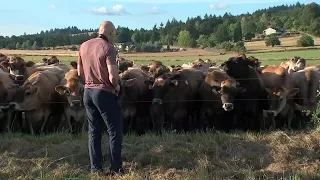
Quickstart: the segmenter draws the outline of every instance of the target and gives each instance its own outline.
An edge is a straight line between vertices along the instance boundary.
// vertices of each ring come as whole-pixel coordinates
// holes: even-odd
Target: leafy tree
[[[209,40],[209,37],[205,35],[200,35],[197,41],[198,44],[204,47],[209,47],[209,42],[208,44]]]
[[[20,49],[21,47],[20,43],[18,41],[16,44],[16,49]]]
[[[245,17],[243,17],[241,21],[241,25],[243,36],[244,36],[246,40],[250,40],[254,37],[256,30],[256,26],[253,21],[252,21],[249,19]]]
[[[270,35],[272,36],[267,37],[265,41],[266,46],[270,46],[274,47],[276,45],[281,45],[281,43],[278,37],[274,35]]]
[[[26,43],[26,49],[31,49],[31,47],[32,45],[30,40],[27,40]]]
[[[235,25],[233,33],[233,40],[236,42],[241,41],[243,37],[242,36],[242,32],[241,23],[239,20]]]
[[[33,46],[32,44],[32,49],[35,50],[39,49],[38,48],[38,44],[37,41],[34,41]]]
[[[225,24],[221,24],[220,27],[219,25],[215,34],[217,42],[219,43],[223,42],[228,41],[230,40],[230,36],[227,25]]]
[[[141,43],[141,36],[140,32],[136,31],[137,32],[134,32],[131,38],[132,41],[136,43]]]
[[[192,47],[193,43],[193,39],[192,39],[189,31],[185,30],[179,32],[178,40],[178,44],[179,46],[184,48],[188,47]]]
[[[21,46],[21,49],[25,49],[23,50],[27,49],[27,45],[26,42],[23,42]]]
[[[301,47],[315,46],[314,45],[314,40],[311,36],[307,35],[304,35],[297,40],[297,45]]]
[[[313,21],[309,27],[309,33],[313,34],[317,36],[320,36],[320,18],[317,18],[317,19]]]

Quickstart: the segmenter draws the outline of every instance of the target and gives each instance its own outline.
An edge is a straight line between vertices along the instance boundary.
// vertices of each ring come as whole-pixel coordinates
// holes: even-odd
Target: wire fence
[[[184,102],[221,102],[221,100],[219,99],[197,99],[173,100],[164,100],[156,98],[153,99],[161,100],[162,103],[167,103]],[[134,100],[130,101],[124,100],[119,100],[119,102],[124,103],[150,103],[155,102],[152,100]],[[232,101],[268,101],[272,99],[268,98],[263,99],[257,99],[254,98],[250,99],[235,99]],[[54,101],[50,102],[41,102],[41,104],[69,104],[69,102],[63,102]],[[289,98],[286,100],[308,100],[308,98]],[[9,104],[7,103],[0,103],[0,106],[6,106]],[[318,99],[317,102],[319,101]]]

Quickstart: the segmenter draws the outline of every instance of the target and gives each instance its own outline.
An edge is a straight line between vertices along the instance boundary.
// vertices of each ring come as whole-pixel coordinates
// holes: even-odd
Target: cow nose
[[[233,108],[233,103],[224,103],[222,107],[225,111],[231,111]]]
[[[18,81],[22,81],[24,78],[24,76],[22,75],[15,75],[15,80]]]
[[[152,103],[153,104],[160,104],[158,105],[162,104],[162,100],[157,98],[153,98]]]
[[[79,101],[81,100],[73,100],[72,102],[71,100],[70,106],[73,107],[77,108],[80,107],[81,102]]]

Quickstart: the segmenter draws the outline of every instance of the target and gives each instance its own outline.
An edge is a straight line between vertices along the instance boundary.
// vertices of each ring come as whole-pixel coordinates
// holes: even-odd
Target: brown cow
[[[193,130],[196,126],[196,117],[198,113],[199,105],[200,104],[198,101],[192,102],[198,99],[198,91],[201,84],[205,76],[202,72],[190,69],[184,69],[175,73],[168,73],[162,74],[157,77],[153,80],[147,80],[146,83],[149,84],[151,89],[153,89],[153,98],[151,107],[151,113],[153,124],[157,124],[161,125],[160,129],[162,129],[164,122],[168,123],[170,130],[172,126],[172,128],[179,131],[184,130]]]
[[[77,69],[77,62],[73,61],[71,61],[70,64],[74,69]]]
[[[229,129],[233,119],[233,114],[229,112],[233,107],[228,105],[228,103],[222,104],[221,88],[227,88],[223,86],[227,86],[231,89],[233,85],[235,89],[237,89],[236,85],[236,81],[230,77],[224,72],[220,71],[213,71],[208,73],[199,90],[199,93],[201,102],[200,117],[200,127],[205,128],[207,127],[212,128],[212,127],[225,130]],[[233,95],[230,92],[229,95]]]
[[[23,58],[22,58],[18,56],[14,56],[9,58],[9,71],[12,76],[14,76],[15,80],[18,81],[22,82],[27,78],[33,73],[36,71],[34,67],[31,67],[35,64],[33,63],[26,63]]]
[[[261,77],[265,87],[267,90],[269,94],[270,106],[269,110],[265,112],[272,112],[273,116],[275,117],[279,115],[281,113],[282,118],[287,118],[288,127],[289,125],[290,127],[293,116],[292,106],[288,104],[289,100],[287,99],[291,99],[299,92],[299,88],[293,88],[293,85],[291,79],[291,74],[288,73],[285,68],[284,68],[280,66],[269,66],[262,70]],[[274,127],[276,127],[276,125],[274,121],[273,122]]]
[[[150,119],[149,112],[148,110],[151,104],[152,96],[152,92],[149,88],[144,82],[149,79],[149,76],[140,69],[130,69],[121,74],[120,73],[121,83],[121,89],[119,95],[119,100],[120,98],[123,113],[124,127],[124,133],[127,133],[129,129],[135,131],[138,135],[142,135],[149,129],[149,125],[151,125]]]
[[[64,101],[59,94],[55,91],[55,87],[59,85],[64,75],[63,71],[59,70],[55,71],[51,69],[49,70],[39,71],[32,74],[24,83],[19,89],[16,95],[14,102],[9,103],[13,105],[17,111],[25,111],[25,119],[23,124],[28,124],[28,127],[23,127],[23,130],[28,131],[32,134],[46,131],[48,132],[52,132],[58,129],[64,122],[60,122],[61,116],[63,112],[63,106],[60,105]]]
[[[70,71],[70,70],[65,64],[61,64],[57,63],[59,64],[54,64],[43,66],[37,67],[33,69],[36,71],[42,71],[47,70],[62,74],[64,75],[66,73]]]
[[[9,132],[11,129],[12,122],[14,114],[14,113],[8,104],[13,100],[18,89],[19,85],[17,84],[15,84],[14,80],[10,77],[9,73],[1,72],[0,73],[0,132]]]
[[[153,78],[155,78],[163,74],[171,72],[170,71],[170,69],[166,66],[161,63],[163,62],[157,61],[153,61],[149,70],[149,72]]]
[[[58,58],[56,56],[52,56],[48,58],[47,61],[47,65],[56,64],[58,64],[60,62]]]
[[[127,70],[129,67],[133,67],[134,63],[133,61],[128,61],[123,58],[120,58],[119,62],[118,60],[118,64],[119,72],[123,72]]]
[[[293,85],[294,87],[299,88],[299,92],[296,97],[296,105],[297,109],[302,110],[315,110],[317,107],[317,100],[316,102],[317,91],[319,88],[320,75],[319,68],[312,66],[310,67],[306,67],[305,69],[297,71],[292,73],[292,77]]]
[[[77,132],[82,131],[83,133],[86,129],[87,125],[86,114],[85,109],[83,103],[83,98],[84,86],[80,81],[77,70],[73,69],[66,73],[64,78],[61,82],[60,85],[56,86],[55,89],[60,95],[65,96],[68,102],[64,106],[64,115],[65,119],[70,127],[71,132]]]
[[[293,57],[291,58],[290,59],[290,60],[286,62],[283,62],[279,65],[281,66],[287,70],[289,74],[290,74],[299,70],[305,69],[304,68],[306,64],[306,60],[302,58],[298,57]]]

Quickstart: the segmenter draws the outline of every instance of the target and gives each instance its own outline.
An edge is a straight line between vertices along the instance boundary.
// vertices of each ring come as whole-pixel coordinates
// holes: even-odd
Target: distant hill
[[[188,18],[186,23],[175,19],[169,20],[165,23],[160,23],[149,30],[145,29],[130,29],[126,27],[117,27],[117,38],[116,42],[135,44],[135,51],[146,51],[150,52],[157,51],[163,45],[176,45],[180,47],[221,47],[225,48],[231,46],[234,48],[238,47],[241,49],[243,45],[242,41],[250,41],[256,37],[262,37],[263,31],[269,27],[276,27],[291,31],[293,30],[307,32],[316,36],[320,36],[320,7],[317,3],[303,4],[298,3],[291,5],[284,5],[257,10],[251,14],[247,13],[236,16],[226,12],[223,16],[217,16],[210,14],[206,14],[202,17],[200,16]],[[0,48],[11,49],[40,49],[44,47],[50,47],[78,45],[89,39],[97,36],[97,29],[80,29],[75,26],[64,28],[57,28],[35,34],[27,34],[20,36],[4,37],[0,35]]]

